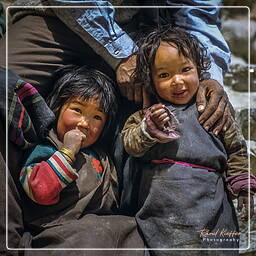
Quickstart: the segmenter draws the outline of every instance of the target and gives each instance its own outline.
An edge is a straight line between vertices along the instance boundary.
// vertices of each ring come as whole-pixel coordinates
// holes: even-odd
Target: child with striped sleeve
[[[53,91],[49,98],[49,104],[56,117],[56,121],[43,144],[37,145],[28,158],[20,174],[20,181],[26,194],[23,201],[25,224],[33,231],[32,248],[91,248],[102,247],[106,248],[129,247],[145,247],[137,229],[135,218],[126,216],[116,215],[118,206],[118,185],[116,169],[104,149],[110,136],[110,132],[113,126],[117,109],[117,103],[113,83],[107,76],[96,70],[70,65],[63,68],[56,73],[57,81]],[[143,255],[142,251],[135,255]],[[123,239],[119,237],[121,231]]]
[[[27,195],[36,203],[42,205],[51,205],[59,203],[61,193],[67,191],[66,187],[72,187],[73,181],[79,180],[84,176],[85,181],[88,179],[90,185],[81,187],[80,193],[89,193],[91,189],[95,189],[106,177],[110,175],[108,172],[112,172],[112,177],[114,170],[110,164],[106,155],[98,150],[94,150],[89,146],[100,144],[98,138],[103,139],[106,133],[114,119],[115,113],[117,108],[115,95],[110,79],[99,71],[94,70],[90,70],[85,67],[68,66],[59,71],[59,77],[51,96],[49,105],[57,117],[55,126],[49,133],[46,144],[37,146],[28,158],[20,174],[20,181]],[[82,166],[81,170],[77,165]],[[75,185],[79,186],[79,182]]]

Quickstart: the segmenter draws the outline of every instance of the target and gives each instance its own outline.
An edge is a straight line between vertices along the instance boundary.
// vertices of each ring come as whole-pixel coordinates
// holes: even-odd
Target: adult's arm
[[[77,1],[55,0],[48,0],[51,5],[60,6],[84,6],[87,8],[72,8],[54,9],[56,14],[68,27],[79,35],[85,42],[91,46],[94,51],[105,59],[116,71],[118,83],[124,96],[128,97],[128,99],[140,102],[145,93],[142,93],[142,87],[139,85],[132,87],[131,82],[131,76],[136,64],[136,58],[133,54],[136,48],[134,43],[128,35],[118,26],[114,20],[114,10],[111,4],[106,1]],[[219,10],[213,7],[209,9],[195,8],[181,8],[175,15],[176,25],[184,28],[199,37],[199,39],[210,51],[210,56],[213,62],[211,70],[212,74],[209,80],[218,81],[222,84],[222,73],[227,67],[229,60],[229,50],[219,30],[218,21],[218,16]],[[201,116],[201,122],[205,128],[212,126],[226,113],[219,123],[217,132],[226,125],[228,119],[228,115],[226,110],[227,98],[223,88],[216,81],[217,85],[212,83],[200,86],[202,93],[199,93],[198,104],[204,107],[200,112],[204,112]],[[166,1],[171,5],[190,5],[197,6],[199,5],[208,6],[221,5],[221,0],[193,1],[189,0],[176,3],[173,1]],[[206,104],[206,95],[210,95],[212,99],[210,104]],[[216,112],[213,106],[219,106]],[[96,8],[88,8],[88,6],[94,7]]]
[[[227,165],[226,176],[227,187],[229,191],[232,198],[237,198],[238,200],[237,209],[240,213],[243,209],[243,213],[240,217],[241,220],[247,220],[254,215],[254,204],[253,195],[256,190],[256,177],[250,174],[249,170],[248,161],[249,156],[247,152],[247,148],[246,143],[243,137],[239,127],[237,123],[232,119],[232,123],[229,129],[225,133],[224,131],[223,140],[228,157]],[[247,195],[250,188],[250,196]]]
[[[242,191],[247,191],[250,187],[252,191],[256,191],[256,179],[253,175],[249,175],[248,157],[247,145],[242,134],[239,126],[236,121],[232,117],[232,124],[226,132],[222,132],[221,134],[224,145],[228,156],[227,165],[226,175],[226,179],[228,183],[228,187],[231,193],[234,197],[238,197],[239,193]],[[251,183],[249,183],[249,176],[251,177]]]
[[[222,5],[222,0],[187,0],[186,5],[192,7],[181,8],[175,13],[174,17],[176,26],[183,28],[198,38],[201,43],[207,48],[208,55],[211,61],[211,67],[204,76],[218,81],[219,85],[223,85],[223,75],[227,69],[231,59],[231,55],[227,44],[220,31],[221,25],[219,15],[221,8],[217,8]],[[167,5],[171,6],[180,5],[182,1],[177,1],[180,3],[178,4],[174,2],[178,2],[174,1],[167,0]]]
[[[93,48],[95,52],[103,53],[103,57],[112,67],[116,67],[119,63],[121,59],[124,59],[132,55],[135,51],[135,45],[131,38],[122,30],[114,20],[115,11],[112,5],[107,1],[92,1],[82,0],[78,1],[58,0],[47,0],[52,6],[65,6],[67,7],[78,6],[86,8],[54,8],[53,10],[58,17],[72,30],[78,34],[81,38]],[[223,85],[223,79],[222,75],[230,61],[230,54],[229,49],[220,31],[219,9],[212,6],[221,6],[221,0],[198,0],[176,1],[167,0],[167,5],[172,6],[202,6],[208,8],[188,7],[179,9],[174,16],[175,23],[178,27],[182,27],[198,38],[204,45],[208,49],[210,57],[213,63],[209,72],[211,78],[216,80]],[[98,47],[102,48],[99,51]]]
[[[77,34],[99,55],[115,70],[121,61],[132,55],[136,49],[133,41],[119,26],[114,20],[115,11],[112,5],[106,1],[92,1],[82,0],[78,1],[56,0],[47,0],[53,6],[58,6],[71,7],[69,8],[53,8],[54,12],[61,21],[68,27]],[[80,6],[79,8],[75,8],[74,6]]]
[[[223,88],[223,76],[230,62],[231,56],[228,46],[220,31],[220,23],[219,14],[221,9],[217,8],[222,4],[222,0],[188,0],[185,4],[192,7],[181,8],[175,13],[174,17],[176,26],[186,29],[187,31],[196,36],[203,45],[207,48],[208,56],[211,62],[211,67],[204,75],[205,80],[200,84],[197,101],[198,110],[202,113],[199,119],[200,122],[207,131],[211,127],[215,126],[213,131],[216,135],[223,129],[227,129],[231,124],[230,117],[233,112],[232,106],[229,103],[227,95]],[[180,2],[167,0],[167,4],[171,6],[182,5]]]

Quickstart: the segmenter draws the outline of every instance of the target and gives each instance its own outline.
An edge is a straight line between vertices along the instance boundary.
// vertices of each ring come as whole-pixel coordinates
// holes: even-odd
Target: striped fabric
[[[23,81],[16,74],[9,70],[8,73],[8,83],[6,83],[6,69],[0,69],[0,95],[6,95],[6,85],[8,85],[8,96],[7,103],[4,99],[0,103],[0,116],[2,120],[8,120],[8,139],[22,149],[26,149],[32,147],[35,143],[39,143],[42,138],[43,140],[48,133],[48,128],[55,119],[55,116],[42,97],[32,85]],[[8,112],[6,117],[6,107],[8,107]]]
[[[25,101],[24,100],[24,98],[29,97],[38,96],[38,92],[31,84],[27,83],[26,83],[22,85],[22,81],[20,80],[17,81],[16,92],[21,102]]]
[[[60,192],[68,185],[78,178],[78,174],[77,173],[68,162],[62,154],[61,152],[57,151],[47,160],[39,163],[33,164],[28,165],[23,168],[20,174],[20,181],[27,195],[35,202],[42,205],[49,205],[57,203],[59,200]]]

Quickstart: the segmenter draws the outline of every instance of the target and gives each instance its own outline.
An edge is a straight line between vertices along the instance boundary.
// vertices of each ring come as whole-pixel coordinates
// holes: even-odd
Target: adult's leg
[[[18,251],[11,250],[7,250],[6,239],[6,228],[8,231],[8,248],[17,248],[19,247],[21,236],[22,238],[24,228],[23,223],[22,211],[20,205],[20,200],[19,195],[16,189],[16,187],[10,174],[8,172],[8,182],[6,185],[6,168],[5,161],[0,153],[0,210],[1,208],[0,215],[0,228],[1,240],[0,255],[4,255],[8,256],[13,255],[18,255]],[[6,224],[6,190],[8,186],[8,221]]]
[[[3,3],[0,2],[0,38],[4,35],[5,31],[5,21],[4,17],[5,13],[4,12],[4,8]]]
[[[106,74],[112,71],[89,46],[79,37],[72,31],[65,26],[58,18],[52,17],[45,17],[29,15],[19,20],[15,23],[9,26],[8,33],[8,67],[25,81],[30,83],[37,88],[43,97],[47,96],[52,86],[52,80],[53,72],[58,68],[67,64],[86,64],[102,70],[104,68]],[[6,40],[3,38],[0,42],[0,67],[6,67],[6,62],[4,57],[6,50]]]

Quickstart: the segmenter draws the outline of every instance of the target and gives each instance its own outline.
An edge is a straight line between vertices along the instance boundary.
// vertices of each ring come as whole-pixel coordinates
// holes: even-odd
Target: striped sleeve
[[[78,178],[78,173],[75,171],[62,154],[61,152],[57,151],[47,160],[43,161],[39,163],[33,163],[26,166],[22,168],[20,175],[20,181],[27,195],[35,202],[42,205],[50,205],[58,203],[61,191],[68,185]]]

